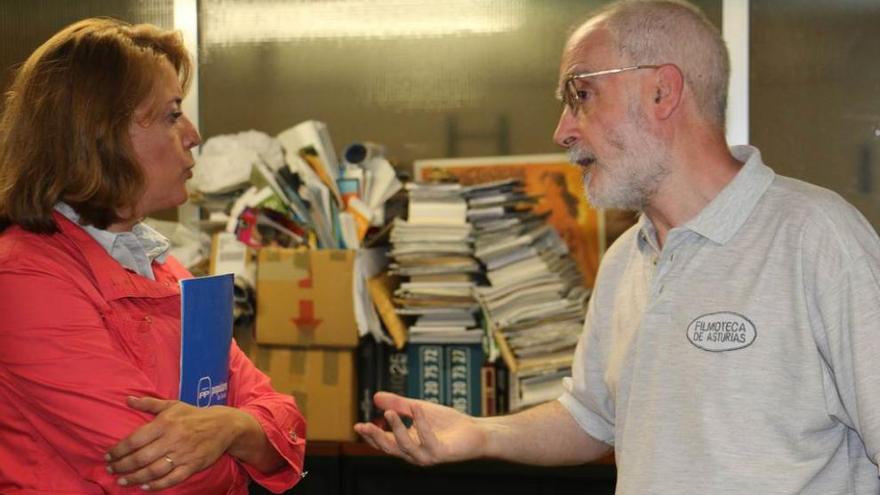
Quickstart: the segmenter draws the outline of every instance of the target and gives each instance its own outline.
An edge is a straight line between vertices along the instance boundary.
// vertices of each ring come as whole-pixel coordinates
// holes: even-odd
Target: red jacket
[[[54,218],[61,231],[51,235],[37,235],[12,226],[0,235],[0,443],[0,494],[67,494],[144,493],[138,488],[122,488],[106,470],[105,452],[153,417],[130,408],[125,404],[127,395],[176,399],[178,394],[180,336],[180,297],[178,279],[192,276],[171,256],[165,264],[153,263],[156,282],[126,270],[81,228],[57,213]],[[305,423],[291,396],[274,392],[267,377],[255,368],[233,341],[231,350],[228,404],[252,414],[262,426],[269,440],[291,466],[268,477],[225,454],[212,467],[161,493],[246,494],[249,477],[274,492],[291,488],[301,477],[305,446]]]

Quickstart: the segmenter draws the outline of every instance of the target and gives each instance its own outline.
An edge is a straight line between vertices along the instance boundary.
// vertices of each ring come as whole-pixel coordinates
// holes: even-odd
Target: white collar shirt
[[[65,203],[61,202],[54,207],[57,211],[82,228],[106,250],[108,254],[126,268],[154,281],[155,277],[152,267],[152,262],[164,263],[170,248],[170,241],[153,228],[142,222],[135,224],[131,231],[118,233],[96,228],[91,225],[83,225],[79,223],[80,217],[73,208]]]

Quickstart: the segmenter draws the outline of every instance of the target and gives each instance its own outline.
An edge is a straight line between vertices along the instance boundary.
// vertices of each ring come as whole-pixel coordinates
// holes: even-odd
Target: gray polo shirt
[[[670,231],[663,249],[658,249],[654,228],[645,216],[611,247],[602,262],[571,373],[560,401],[588,434],[615,447],[619,495],[880,494],[877,466],[880,438],[880,241],[864,217],[834,192],[778,175],[762,163],[758,149],[742,146],[731,150],[745,165],[731,183],[692,220]]]

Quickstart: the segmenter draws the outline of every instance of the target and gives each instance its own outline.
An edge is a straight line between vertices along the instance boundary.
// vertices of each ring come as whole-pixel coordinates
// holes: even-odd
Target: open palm
[[[372,423],[358,423],[354,429],[372,446],[385,452],[402,458],[414,464],[425,466],[443,462],[459,461],[481,456],[485,450],[486,435],[477,419],[462,413],[452,408],[424,401],[411,399],[385,392],[378,392],[373,399],[378,407],[385,411],[385,417],[391,428],[390,432],[384,431]],[[401,416],[411,417],[413,421],[412,427],[408,428],[404,425]]]

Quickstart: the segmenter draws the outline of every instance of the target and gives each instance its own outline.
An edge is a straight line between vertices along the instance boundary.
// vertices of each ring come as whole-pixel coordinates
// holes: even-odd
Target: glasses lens
[[[564,94],[564,100],[569,109],[569,110],[572,115],[576,115],[578,109],[579,103],[579,99],[576,86],[573,78],[566,79]]]

